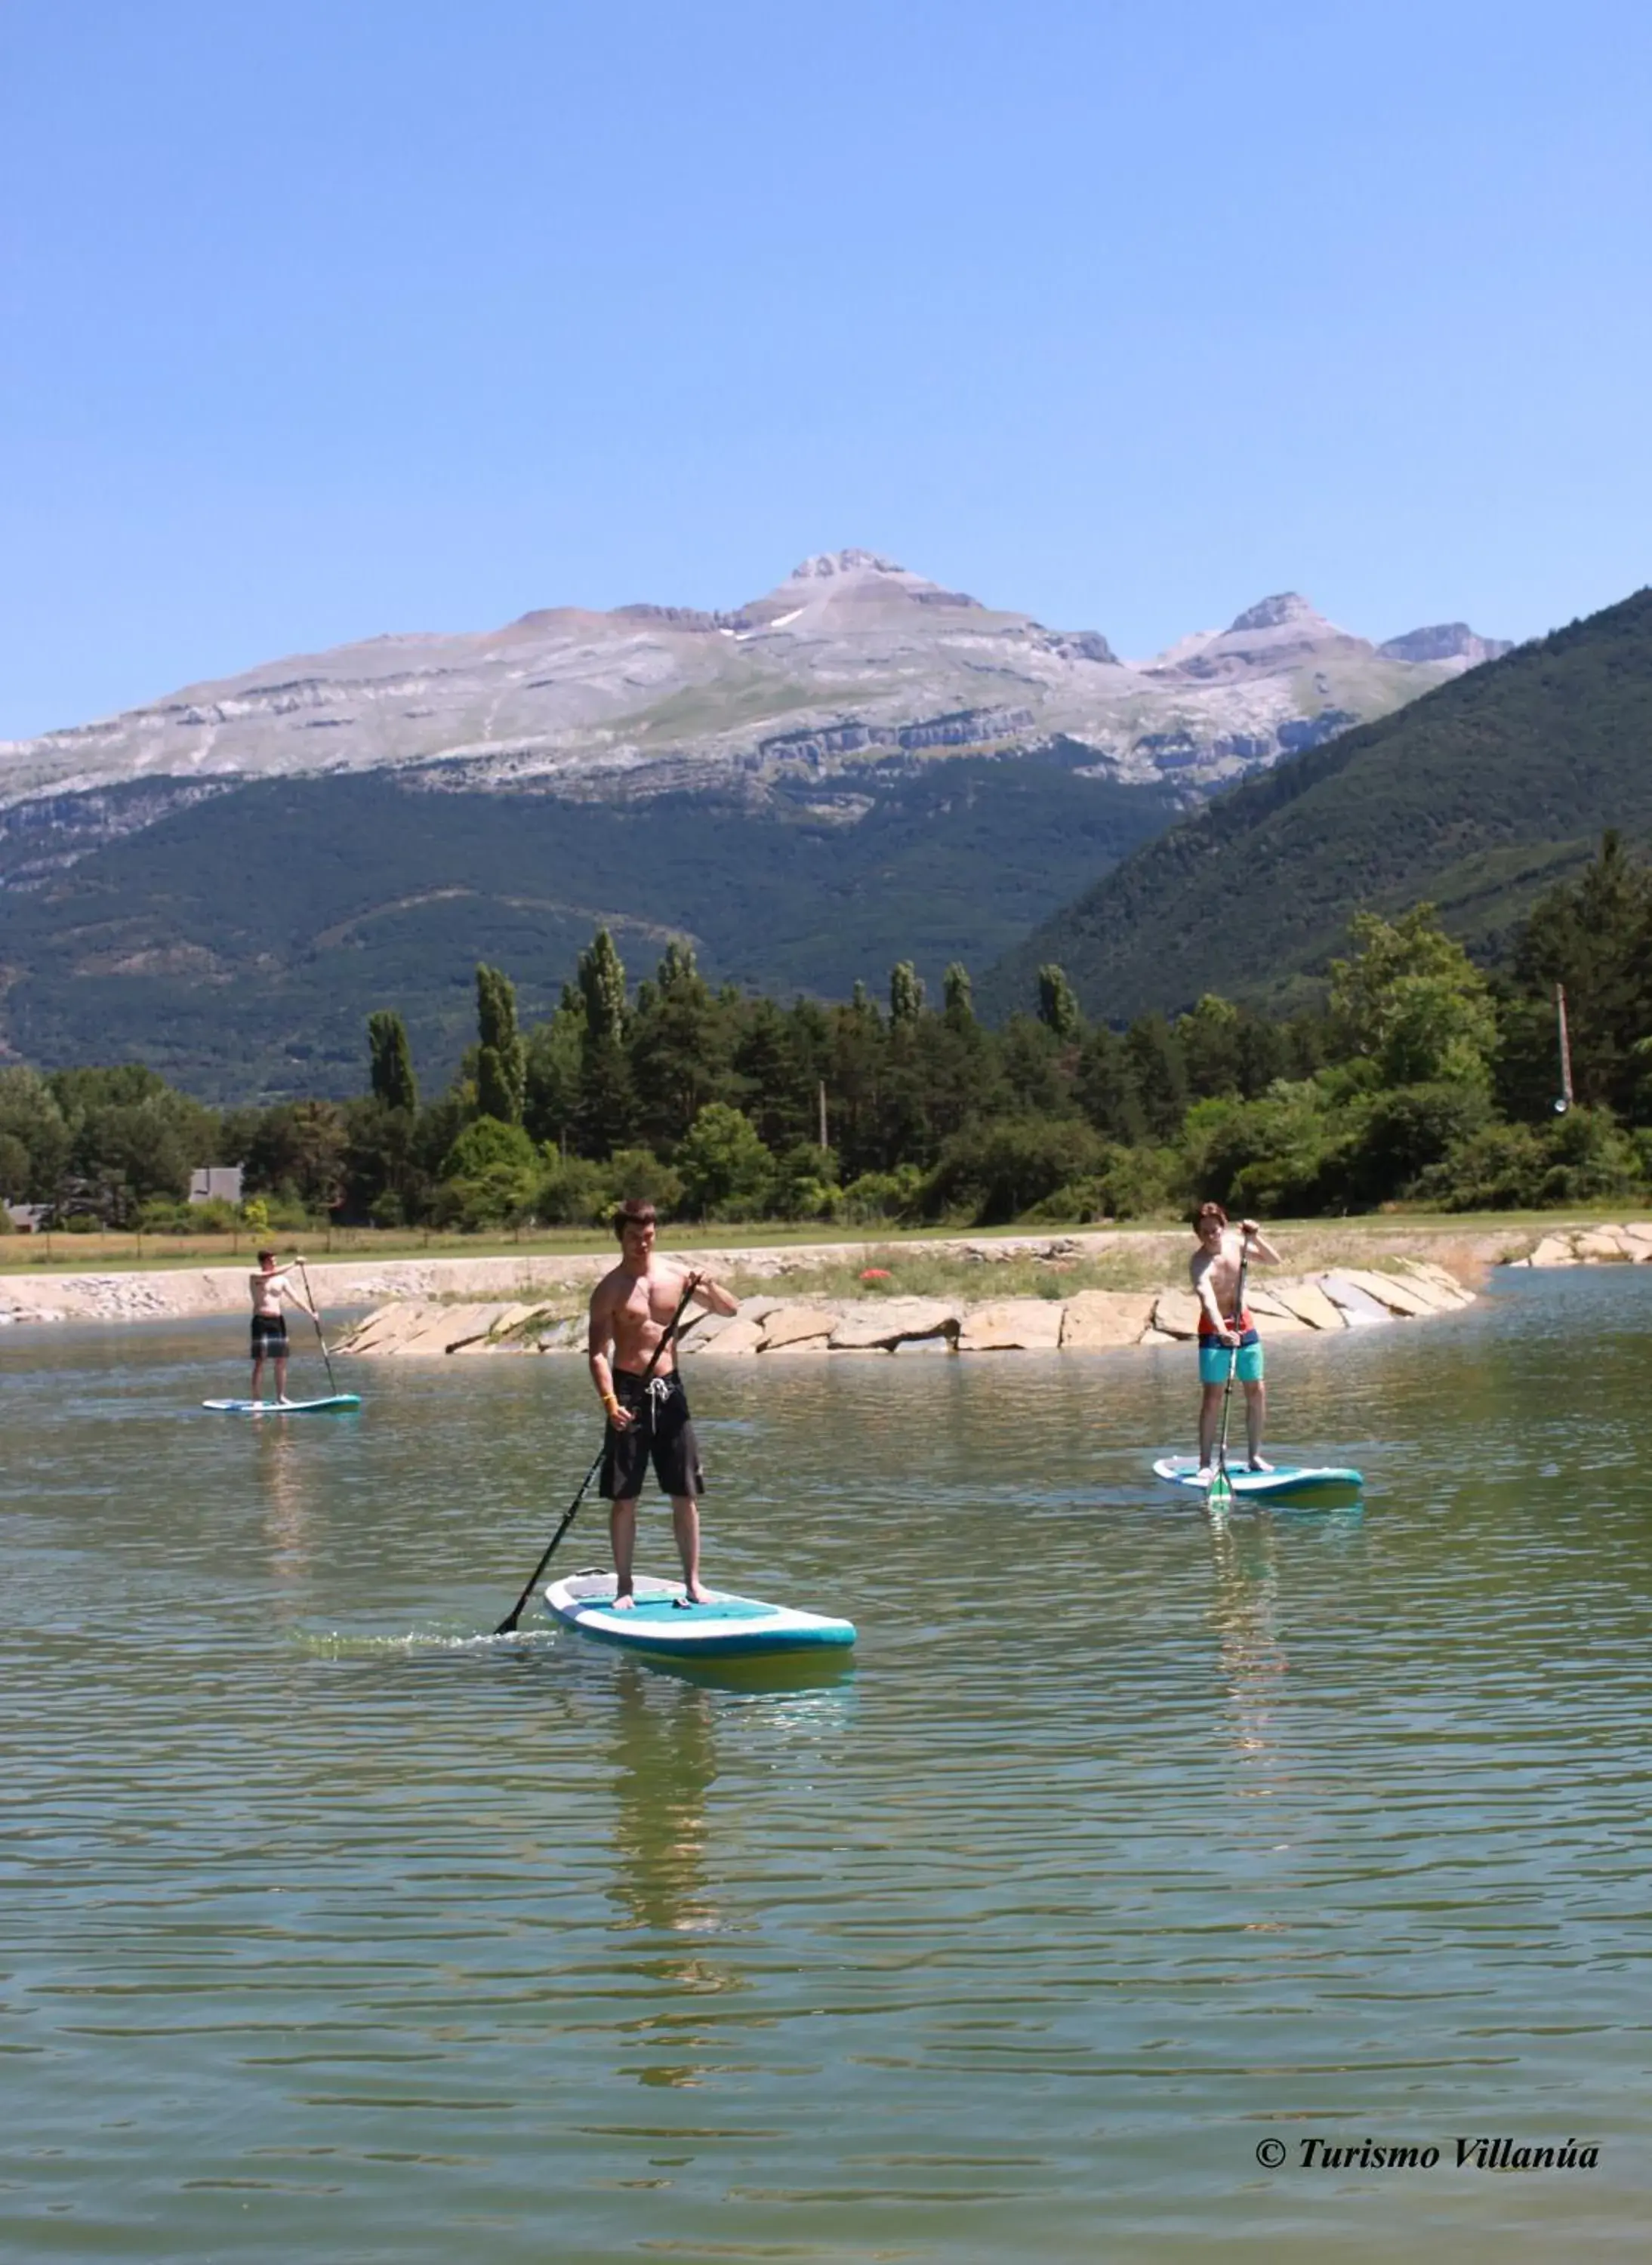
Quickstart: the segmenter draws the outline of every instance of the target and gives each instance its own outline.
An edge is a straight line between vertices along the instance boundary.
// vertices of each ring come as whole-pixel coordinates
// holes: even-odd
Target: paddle
[[[606,1456],[608,1443],[606,1430],[603,1444],[582,1481],[576,1494],[509,1613],[492,1632],[499,1636],[515,1631],[521,1612],[533,1593],[547,1564],[574,1520],[586,1493]],[[686,1308],[701,1278],[691,1273],[673,1316],[653,1351],[641,1380],[644,1387],[651,1380],[660,1358],[679,1329]]]
[[[330,1388],[335,1398],[338,1396],[337,1383],[325,1339],[304,1261],[301,1257],[296,1261],[304,1286],[306,1300],[311,1311],[329,1380]]]
[[[1232,1505],[1234,1491],[1226,1464],[1226,1447],[1232,1392],[1236,1375],[1240,1345],[1237,1341],[1230,1350],[1228,1370],[1224,1389],[1216,1467],[1212,1473],[1206,1496],[1207,1511],[1223,1512]],[[1235,1300],[1236,1336],[1241,1336],[1249,1244],[1249,1237],[1241,1232],[1241,1253]]]

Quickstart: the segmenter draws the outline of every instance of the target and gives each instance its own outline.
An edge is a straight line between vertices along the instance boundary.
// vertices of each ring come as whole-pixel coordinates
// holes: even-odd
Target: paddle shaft
[[[1237,1341],[1230,1350],[1228,1370],[1224,1388],[1216,1469],[1208,1492],[1208,1499],[1232,1499],[1233,1488],[1227,1473],[1226,1449],[1232,1393],[1236,1376],[1241,1345]],[[1241,1252],[1235,1299],[1235,1337],[1242,1337],[1246,1285],[1250,1237],[1241,1233]]]
[[[307,1300],[316,1328],[331,1387],[334,1396],[338,1396],[338,1387],[324,1335],[304,1262],[301,1258],[298,1263]]]
[[[547,1547],[510,1612],[493,1631],[495,1636],[514,1632],[522,1612],[550,1559],[573,1522],[587,1490],[608,1449],[606,1431],[603,1443]],[[644,1387],[651,1381],[660,1359],[676,1335],[688,1303],[700,1278],[691,1275],[673,1318],[654,1350],[641,1379]]]

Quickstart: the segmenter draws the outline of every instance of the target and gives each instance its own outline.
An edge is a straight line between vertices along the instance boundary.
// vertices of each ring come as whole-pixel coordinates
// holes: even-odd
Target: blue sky
[[[859,543],[974,594],[1144,653],[1285,586],[1376,637],[1442,618],[1524,637],[1622,596],[1652,574],[1651,10],[1597,0],[1571,5],[1069,0],[594,6],[525,0],[294,0],[257,10],[200,0],[9,0],[0,14],[0,737],[76,722],[268,659],[397,628],[484,628],[552,602],[734,604],[770,586],[807,552]]]

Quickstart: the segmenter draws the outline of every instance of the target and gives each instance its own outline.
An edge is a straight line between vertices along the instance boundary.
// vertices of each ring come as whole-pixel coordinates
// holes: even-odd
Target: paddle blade
[[[1212,1475],[1206,1495],[1207,1508],[1213,1511],[1222,1511],[1231,1508],[1234,1499],[1234,1489],[1225,1467],[1217,1470]]]

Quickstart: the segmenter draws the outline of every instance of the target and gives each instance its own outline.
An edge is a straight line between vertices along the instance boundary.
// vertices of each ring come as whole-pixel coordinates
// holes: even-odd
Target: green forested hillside
[[[400,1008],[427,1074],[450,1070],[472,1033],[471,971],[484,958],[517,979],[528,1016],[549,1012],[599,921],[650,963],[673,933],[693,940],[709,976],[770,991],[846,995],[859,976],[881,987],[894,960],[913,959],[935,988],[950,960],[986,961],[1172,818],[1168,795],[1078,776],[1090,751],[1058,746],[1044,758],[950,760],[913,771],[868,771],[868,810],[856,825],[828,822],[807,807],[685,796],[622,805],[559,801],[548,796],[424,791],[384,775],[288,781],[228,790],[100,848],[41,887],[0,892],[0,1031],[14,1053],[43,1067],[138,1058],[208,1101],[348,1092],[358,1083],[364,1016],[389,1002]]]
[[[1436,902],[1448,929],[1480,957],[1495,957],[1541,891],[1582,866],[1604,828],[1619,827],[1632,841],[1652,836],[1652,588],[1476,670],[1381,722],[1357,728],[1237,788],[1139,849],[1004,958],[979,986],[983,1005],[995,1013],[1033,1001],[1040,964],[1060,962],[1089,1014],[1119,1019],[1187,1006],[1208,990],[1284,1004],[1306,993],[1361,907],[1389,914],[1423,899]]]

